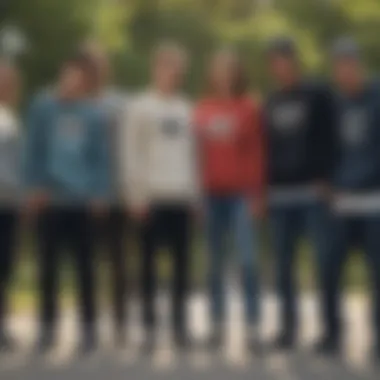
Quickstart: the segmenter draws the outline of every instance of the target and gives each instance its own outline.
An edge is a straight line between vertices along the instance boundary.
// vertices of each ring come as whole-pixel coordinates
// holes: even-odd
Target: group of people
[[[201,219],[207,246],[211,330],[208,347],[216,349],[224,344],[226,315],[225,265],[230,236],[239,260],[244,297],[247,347],[254,351],[260,348],[260,299],[258,223],[263,217],[268,220],[280,305],[281,332],[272,344],[278,349],[291,349],[296,345],[298,328],[297,289],[294,270],[298,239],[307,233],[314,256],[324,334],[314,348],[320,354],[337,354],[342,348],[343,323],[340,311],[340,288],[344,266],[351,246],[360,243],[368,260],[373,298],[373,341],[375,358],[380,358],[380,87],[366,72],[359,48],[353,40],[341,39],[334,45],[331,56],[333,79],[329,84],[305,79],[295,43],[289,38],[277,38],[270,43],[266,54],[273,90],[265,101],[251,95],[247,73],[238,54],[231,49],[223,49],[213,54],[207,67],[201,99],[193,106],[181,90],[189,65],[187,52],[174,42],[157,45],[152,56],[149,88],[136,95],[121,96],[110,87],[110,65],[106,55],[97,45],[85,44],[62,65],[56,85],[41,92],[33,100],[22,128],[16,115],[20,84],[18,72],[14,66],[4,62],[0,66],[0,273],[0,346],[5,349],[13,346],[5,324],[5,298],[11,276],[19,212],[23,211],[34,224],[40,300],[40,331],[37,349],[45,353],[55,346],[57,335],[59,269],[63,251],[72,256],[77,274],[82,336],[80,350],[90,352],[97,346],[94,248],[101,243],[111,262],[116,344],[126,343],[125,231],[132,222],[139,226],[142,320],[145,331],[144,348],[150,352],[155,347],[157,332],[157,312],[155,306],[158,248],[163,244],[169,246],[173,261],[172,320],[174,343],[180,348],[190,347],[190,337],[186,315],[191,253],[191,225],[195,217]]]

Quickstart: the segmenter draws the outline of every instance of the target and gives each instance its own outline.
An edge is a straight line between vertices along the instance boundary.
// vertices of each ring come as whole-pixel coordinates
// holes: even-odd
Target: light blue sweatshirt
[[[121,141],[123,134],[122,130],[125,126],[126,109],[128,102],[128,97],[124,94],[113,89],[109,89],[96,99],[97,103],[103,110],[106,114],[108,119],[107,127],[107,131],[110,147],[109,145],[110,159],[109,158],[110,191],[111,203],[115,206],[120,206],[123,197],[122,192],[124,189],[122,181],[122,167],[123,165],[121,161],[123,156],[121,150],[123,150],[127,147],[121,145]]]
[[[47,191],[54,202],[68,204],[82,204],[94,200],[106,200],[109,195],[109,144],[105,125],[107,121],[105,114],[92,102],[84,100],[76,101],[66,101],[60,100],[53,95],[46,94],[36,98],[31,107],[27,120],[27,135],[25,145],[25,175],[27,190],[41,189]]]

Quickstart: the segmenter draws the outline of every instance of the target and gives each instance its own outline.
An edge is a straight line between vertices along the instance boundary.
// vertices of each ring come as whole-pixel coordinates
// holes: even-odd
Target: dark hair
[[[267,53],[269,56],[274,55],[279,55],[285,58],[291,59],[293,60],[297,59],[298,55],[297,47],[295,42],[292,38],[284,36],[274,38],[269,41],[267,48]]]
[[[82,50],[77,51],[66,60],[65,66],[70,66],[75,67],[82,71],[86,76],[89,81],[95,81],[97,76],[97,68],[90,54]]]
[[[234,97],[240,97],[244,95],[248,92],[249,88],[249,80],[247,72],[245,66],[242,61],[240,57],[237,53],[232,50],[228,49],[224,49],[216,52],[211,58],[210,62],[211,64],[211,68],[209,68],[207,88],[207,92],[211,95],[215,95],[216,90],[215,88],[215,84],[213,84],[211,71],[213,63],[219,58],[226,57],[229,55],[232,59],[233,67],[232,65],[233,75],[233,82],[231,85],[231,92]]]

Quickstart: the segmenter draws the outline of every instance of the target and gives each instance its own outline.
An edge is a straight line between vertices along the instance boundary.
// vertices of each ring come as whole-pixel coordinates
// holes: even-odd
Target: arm
[[[110,191],[110,161],[108,125],[108,119],[103,113],[94,118],[93,124],[94,124],[90,135],[92,139],[92,143],[91,144],[93,153],[92,156],[93,171],[92,199],[93,202],[104,204],[109,201]]]
[[[123,189],[125,200],[127,205],[134,210],[139,209],[147,208],[147,197],[144,178],[145,173],[144,166],[144,152],[146,148],[146,141],[144,141],[144,133],[143,114],[144,110],[140,107],[140,103],[135,101],[130,105],[124,118],[124,126],[122,130],[120,141],[121,147],[121,162]]]
[[[196,127],[196,119],[194,116],[191,122],[190,132],[191,146],[191,150],[192,178],[194,199],[193,203],[196,208],[199,208],[203,198],[201,184],[200,156],[200,151],[198,143]]]
[[[336,108],[334,98],[330,91],[323,89],[319,95],[316,104],[314,117],[315,123],[314,130],[315,152],[314,151],[316,175],[321,181],[328,182],[330,181],[336,158],[335,126],[336,122]]]
[[[247,174],[250,179],[250,193],[253,198],[253,206],[256,213],[260,218],[265,212],[266,180],[266,143],[264,133],[264,123],[262,110],[258,105],[254,105],[248,115],[247,120],[247,133],[248,155],[247,166],[248,170]]]
[[[259,106],[255,106],[250,114],[248,119],[250,148],[249,152],[251,165],[249,174],[252,179],[252,190],[254,196],[260,198],[265,194],[266,182],[266,162],[265,158],[266,154],[266,143],[264,133],[264,122],[263,111]]]
[[[37,100],[31,107],[28,113],[26,121],[26,134],[23,146],[22,157],[22,167],[24,187],[25,194],[28,201],[28,206],[34,209],[38,209],[46,203],[48,196],[47,190],[46,165],[46,106]]]

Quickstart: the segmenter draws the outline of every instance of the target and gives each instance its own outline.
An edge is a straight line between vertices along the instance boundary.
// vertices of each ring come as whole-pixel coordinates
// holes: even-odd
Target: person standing
[[[259,302],[258,269],[258,237],[253,215],[256,211],[258,217],[264,211],[263,204],[265,166],[264,161],[264,142],[260,119],[259,106],[248,96],[248,82],[239,57],[233,51],[223,50],[215,54],[211,61],[207,81],[207,94],[197,105],[194,116],[198,143],[199,160],[202,176],[202,187],[205,205],[205,216],[209,254],[209,274],[211,297],[211,313],[212,331],[209,343],[211,349],[217,349],[223,344],[225,328],[225,290],[223,285],[225,274],[225,266],[227,251],[227,237],[231,232],[238,254],[242,273],[241,278],[244,291],[244,299],[246,311],[247,343],[252,350],[257,350],[259,341],[258,332]]]
[[[7,307],[7,299],[15,256],[16,239],[18,220],[18,211],[21,193],[20,173],[21,175],[21,134],[17,111],[20,89],[20,77],[18,71],[12,64],[2,60],[0,63],[0,351],[6,351],[13,350],[15,346],[15,342],[8,332],[6,327]]]
[[[334,168],[332,206],[334,214],[333,223],[329,237],[330,245],[325,257],[322,299],[326,326],[325,334],[317,345],[318,352],[325,354],[338,354],[342,347],[342,323],[340,311],[340,288],[344,266],[347,262],[350,247],[358,244],[362,247],[368,263],[371,288],[373,295],[374,357],[380,363],[380,149],[380,87],[378,82],[366,75],[365,65],[362,59],[359,47],[355,41],[349,38],[340,38],[333,46],[333,73],[337,88],[337,122],[335,126],[335,133],[337,149]]]
[[[334,118],[333,101],[329,89],[325,86],[306,80],[303,75],[295,43],[290,39],[281,37],[271,41],[268,51],[269,70],[276,87],[266,101],[264,119],[268,148],[268,187],[269,225],[272,236],[277,287],[281,307],[280,318],[281,324],[280,331],[274,342],[274,349],[290,349],[295,345],[298,331],[297,300],[295,277],[297,243],[305,231],[309,236],[318,269],[322,264],[322,258],[327,248],[328,240],[327,236],[329,215],[327,203],[328,190],[334,149],[333,136],[333,122]],[[318,270],[317,277],[322,274]]]
[[[141,243],[142,275],[141,279],[143,319],[145,331],[144,349],[149,353],[153,350],[156,342],[157,314],[154,306],[157,287],[156,272],[156,264],[157,250],[162,243],[167,244],[171,251],[173,260],[173,274],[172,291],[173,303],[172,322],[175,343],[178,348],[187,348],[189,343],[186,315],[186,303],[188,292],[188,283],[190,251],[190,233],[192,209],[197,201],[198,194],[196,162],[194,151],[193,132],[191,126],[191,106],[180,91],[187,69],[187,58],[183,48],[174,43],[169,42],[158,45],[154,50],[151,71],[151,81],[150,88],[137,96],[132,102],[129,109],[123,142],[125,146],[125,191],[126,201],[133,218],[141,223]]]
[[[37,232],[39,282],[41,299],[40,312],[40,334],[36,349],[43,354],[55,347],[58,315],[59,276],[63,249],[67,249],[74,261],[78,284],[78,293],[81,322],[81,340],[78,351],[86,355],[97,347],[95,296],[93,258],[93,236],[92,221],[94,213],[98,215],[103,212],[109,192],[108,169],[108,145],[105,116],[89,99],[89,93],[96,76],[96,71],[91,60],[86,54],[79,53],[66,61],[61,69],[56,90],[37,96],[33,103],[27,119],[27,132],[25,158],[26,201],[29,214],[37,215]]]
[[[124,346],[126,342],[126,284],[126,262],[125,239],[128,226],[128,212],[125,208],[122,197],[122,189],[126,186],[123,184],[122,163],[123,151],[126,147],[122,139],[123,133],[121,129],[129,127],[124,122],[128,114],[128,105],[127,96],[124,96],[111,86],[111,65],[106,52],[101,46],[95,43],[89,43],[82,46],[83,51],[88,53],[96,69],[96,80],[93,84],[93,99],[104,111],[108,117],[107,129],[110,157],[108,161],[110,165],[109,169],[111,185],[110,206],[106,217],[97,222],[100,229],[101,248],[106,250],[106,258],[110,268],[111,290],[111,296],[113,307],[114,329],[114,340],[116,345],[120,347]]]

